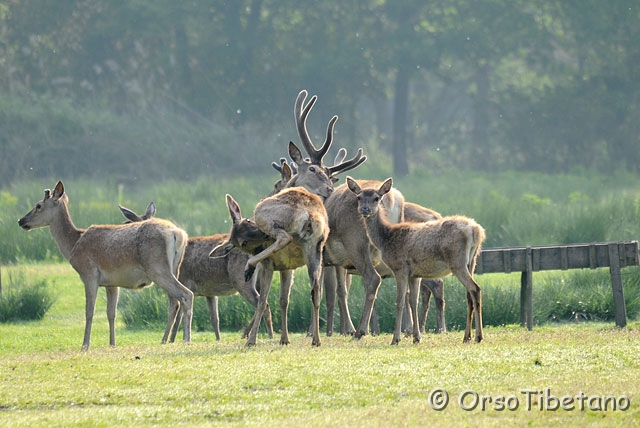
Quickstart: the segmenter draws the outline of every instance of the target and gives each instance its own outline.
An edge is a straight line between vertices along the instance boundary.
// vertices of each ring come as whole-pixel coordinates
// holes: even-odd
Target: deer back
[[[159,263],[171,263],[176,274],[183,257],[188,238],[186,232],[167,220],[151,219],[144,222],[119,225],[95,225],[87,228],[77,241],[73,248],[69,258],[70,264],[79,272],[86,272],[92,269],[99,269],[102,280],[99,282],[103,285],[124,286],[138,282],[142,285],[151,282],[145,273],[151,271]]]
[[[276,237],[275,229],[283,229],[295,238],[305,239],[311,236],[319,237],[328,234],[328,225],[327,214],[322,200],[316,195],[301,187],[292,187],[284,190],[273,196],[262,199],[254,209],[254,220],[259,229],[271,237]]]

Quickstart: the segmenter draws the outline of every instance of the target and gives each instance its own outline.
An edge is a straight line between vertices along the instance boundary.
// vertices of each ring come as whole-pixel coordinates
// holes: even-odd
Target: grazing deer
[[[245,281],[243,271],[244,267],[249,256],[240,250],[235,249],[222,258],[210,258],[209,253],[215,247],[228,239],[228,234],[216,234],[211,236],[189,237],[180,269],[178,280],[193,292],[195,297],[202,296],[206,298],[210,316],[210,322],[215,332],[216,340],[220,340],[220,331],[218,309],[218,296],[242,295],[252,306],[257,307],[259,295],[255,280]],[[143,216],[139,216],[133,211],[127,208],[118,206],[122,213],[129,222],[141,222],[154,216],[156,211],[155,206],[152,201]],[[180,312],[176,310],[177,318],[169,319],[163,339],[163,344],[167,341],[174,342],[182,316]],[[270,309],[267,302],[264,317],[269,338],[273,337],[273,329]],[[169,313],[173,313],[178,302],[169,297]],[[245,337],[251,328],[250,323],[245,331]]]
[[[467,289],[468,317],[463,341],[468,342],[471,337],[472,316],[475,316],[476,342],[483,341],[481,290],[472,276],[477,256],[485,236],[484,229],[471,218],[460,216],[451,216],[425,223],[408,223],[390,224],[380,212],[380,199],[391,190],[392,180],[388,179],[378,188],[363,188],[356,182],[347,176],[348,189],[356,195],[358,203],[358,212],[364,222],[371,241],[381,252],[383,262],[392,270],[396,279],[397,290],[396,321],[392,344],[397,344],[400,340],[402,312],[408,288],[410,295],[410,304],[414,326],[418,325],[417,312],[418,278],[440,278],[453,273]],[[414,344],[420,341],[420,330],[413,328]]]
[[[106,287],[107,303],[107,314],[110,330],[110,345],[115,347],[115,317],[120,287],[138,289],[154,282],[180,303],[184,316],[184,342],[190,342],[193,293],[178,281],[177,277],[187,242],[187,233],[166,220],[152,219],[143,222],[118,225],[93,225],[86,229],[79,229],[73,223],[68,208],[68,198],[62,182],[58,181],[53,191],[46,189],[43,200],[38,202],[33,209],[18,221],[19,226],[26,230],[49,226],[50,231],[62,254],[79,274],[84,284],[86,300],[86,323],[82,349],[88,351],[97,294],[99,286]]]

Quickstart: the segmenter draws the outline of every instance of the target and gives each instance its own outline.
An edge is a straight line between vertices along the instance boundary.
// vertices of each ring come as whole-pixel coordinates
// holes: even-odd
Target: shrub
[[[26,321],[42,319],[53,304],[55,300],[54,296],[49,292],[47,282],[44,280],[31,284],[26,283],[25,276],[21,275],[17,278],[9,276],[9,287],[3,291],[0,301],[0,322]]]

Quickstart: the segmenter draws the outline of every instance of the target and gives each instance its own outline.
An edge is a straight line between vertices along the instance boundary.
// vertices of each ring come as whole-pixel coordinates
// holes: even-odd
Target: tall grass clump
[[[3,286],[2,293],[0,297],[0,322],[10,322],[39,320],[43,318],[55,301],[54,295],[49,290],[47,280],[41,280],[31,283],[27,281],[24,274],[11,274],[8,280],[8,287]]]
[[[592,321],[613,321],[615,316],[610,275],[607,269],[590,270],[584,269],[561,272],[536,272],[533,277],[533,296],[534,324],[541,325],[557,322]],[[483,297],[483,325],[488,326],[501,326],[520,323],[520,273],[506,274],[486,274],[475,277],[481,286]],[[128,328],[164,328],[167,317],[167,294],[157,286],[138,291],[123,290],[119,306],[121,316]],[[289,331],[294,332],[305,332],[309,326],[311,310],[310,290],[308,280],[302,270],[298,270],[291,292],[289,311]],[[455,277],[445,277],[445,314],[447,329],[453,331],[465,329],[467,311],[466,290]],[[219,298],[220,326],[222,330],[237,331],[244,329],[251,319],[255,309],[240,295]],[[380,287],[376,302],[380,331],[390,333],[394,330],[396,292],[394,279],[384,279]],[[628,268],[623,271],[624,292],[628,319],[637,319],[640,315],[640,268]],[[353,276],[349,297],[349,307],[353,324],[359,323],[364,300],[364,288],[361,276]],[[198,331],[211,331],[208,309],[204,298],[197,297],[194,305],[193,324]],[[281,323],[281,316],[278,302],[280,287],[279,278],[276,272],[268,300],[272,311],[274,327],[278,332]],[[435,305],[432,300],[426,326],[427,330],[435,331]],[[324,298],[321,305],[321,329],[326,325],[326,303]],[[339,326],[339,312],[336,304],[335,327]]]

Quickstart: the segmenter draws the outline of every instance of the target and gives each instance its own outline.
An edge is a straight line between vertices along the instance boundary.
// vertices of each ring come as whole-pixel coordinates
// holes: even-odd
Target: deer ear
[[[65,192],[63,183],[61,182],[63,181],[58,181],[53,191],[53,198],[55,199],[59,199],[64,193]]]
[[[151,202],[150,202],[147,208],[145,213],[145,217],[148,219],[153,217],[155,215],[156,211],[156,207],[153,201]]]
[[[226,195],[226,200],[230,215],[234,224],[242,220],[242,216],[240,208],[236,201],[235,201],[231,195],[227,194]]]
[[[392,184],[392,178],[389,178],[383,182],[378,191],[378,194],[381,196],[387,193],[391,190]]]
[[[281,173],[282,177],[286,179],[290,179],[292,176],[293,175],[292,170],[288,163],[285,161],[282,165],[282,169]]]
[[[297,165],[301,165],[304,161],[303,155],[302,154],[298,147],[292,142],[290,142],[289,145],[288,149],[290,157]]]
[[[350,190],[357,195],[361,193],[361,189],[359,185],[349,176],[347,176],[346,179],[347,185]]]
[[[143,220],[136,214],[136,213],[129,209],[125,207],[119,205],[118,207],[125,218],[128,219],[128,222],[138,222]]]

